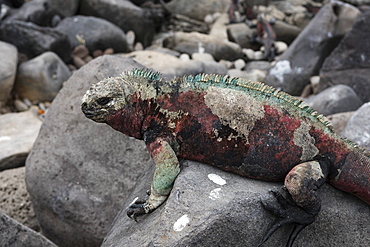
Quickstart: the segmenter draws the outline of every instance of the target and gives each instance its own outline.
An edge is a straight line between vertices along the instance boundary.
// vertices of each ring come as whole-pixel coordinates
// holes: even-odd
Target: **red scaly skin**
[[[284,93],[259,83],[254,83],[235,78],[224,77],[213,75],[202,75],[178,78],[170,82],[165,82],[159,78],[158,74],[141,70],[134,70],[124,74],[119,78],[109,78],[93,86],[84,96],[82,108],[86,116],[98,122],[105,122],[115,129],[127,135],[144,140],[156,165],[156,171],[154,175],[151,189],[152,193],[146,203],[131,208],[128,212],[129,216],[135,218],[141,214],[150,212],[162,204],[170,192],[173,182],[180,171],[177,158],[199,161],[244,176],[269,181],[285,181],[285,185],[293,200],[302,209],[289,212],[282,212],[280,216],[288,214],[291,221],[283,222],[298,224],[291,236],[287,246],[291,246],[299,231],[312,222],[322,206],[315,192],[326,181],[337,188],[355,195],[370,204],[370,154],[349,141],[342,139],[333,132],[325,118],[298,100]],[[279,212],[268,204],[262,204],[269,210]],[[261,243],[267,240],[273,231],[269,231]]]

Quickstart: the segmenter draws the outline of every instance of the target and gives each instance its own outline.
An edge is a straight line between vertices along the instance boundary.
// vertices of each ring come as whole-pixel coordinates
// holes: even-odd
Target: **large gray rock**
[[[33,101],[38,102],[48,101],[51,102],[60,90],[64,81],[65,81],[70,77],[71,73],[67,66],[64,63],[54,52],[46,52],[28,61],[24,62],[19,66],[14,87],[14,90],[20,98],[27,98]]]
[[[343,136],[349,139],[370,150],[370,101],[359,108],[353,115],[349,120],[342,133],[342,137]]]
[[[244,246],[257,246],[266,230],[272,225],[276,218],[264,210],[260,202],[261,199],[276,200],[267,191],[280,188],[281,184],[264,182],[241,177],[203,164],[192,162],[185,162],[169,197],[165,203],[152,213],[139,218],[137,223],[126,216],[126,209],[135,197],[144,195],[149,186],[153,171],[148,172],[147,176],[139,183],[127,202],[123,205],[123,209],[116,219],[109,233],[103,243],[102,247],[163,246],[189,247],[202,246],[221,246],[225,247]],[[319,194],[322,199],[322,209],[316,221],[301,232],[295,242],[295,246],[307,246],[307,247],[344,245],[349,246],[368,246],[370,242],[369,228],[370,220],[370,207],[359,199],[335,189],[329,185],[324,185]],[[286,226],[273,234],[264,246],[284,246],[292,229],[292,226]]]
[[[179,14],[184,15],[197,20],[203,21],[205,16],[208,14],[212,14],[218,12],[222,13],[226,11],[228,6],[231,2],[228,0],[189,0],[185,1],[181,0],[173,0],[166,4],[166,7],[170,10],[172,14]]]
[[[108,48],[113,48],[115,52],[129,52],[128,45],[126,39],[125,34],[120,28],[113,24],[101,18],[94,17],[80,16],[75,16],[64,18],[55,29],[67,35],[72,48],[73,48],[79,45],[76,35],[80,35],[86,41],[86,46],[89,50],[91,52],[98,49],[100,50],[104,50]]]
[[[25,112],[19,113],[11,113],[0,115],[0,171],[7,169],[24,166],[26,158],[30,151],[35,141],[41,126],[41,120],[37,116],[37,109],[32,108],[32,109]]]
[[[149,46],[153,38],[155,31],[155,25],[152,14],[148,9],[144,9],[137,6],[127,0],[115,1],[117,0],[81,0],[80,10],[79,13],[83,15],[100,17],[109,21],[113,23],[119,27],[126,32],[132,30],[135,32],[137,41],[142,43],[145,46]]]
[[[9,97],[10,97],[10,93],[13,87],[15,79],[17,67],[17,62],[18,60],[17,55],[17,51],[16,47],[8,43],[2,42],[0,40],[0,52],[1,56],[0,61],[0,107],[5,104]]]
[[[82,97],[89,88],[91,84],[109,76],[119,76],[124,70],[143,66],[130,59],[116,56],[102,56],[92,61],[74,73],[66,83],[51,105],[45,118],[38,137],[26,162],[26,182],[37,217],[44,235],[61,247],[66,246],[99,246],[108,231],[115,216],[120,210],[128,195],[135,184],[138,177],[147,169],[146,164],[149,158],[145,145],[141,142],[130,138],[111,129],[108,125],[95,123],[84,116],[80,107]]]
[[[195,60],[184,61],[172,55],[163,53],[158,51],[145,50],[143,51],[136,51],[126,54],[121,55],[124,57],[129,57],[142,64],[146,67],[151,69],[155,71],[161,72],[166,80],[172,80],[176,76],[189,75],[193,75],[201,73],[207,73],[226,74],[227,71],[225,67],[218,63],[214,62],[203,62]]]
[[[239,58],[242,58],[243,56],[242,50],[238,44],[220,39],[214,36],[199,33],[195,32],[188,33],[182,32],[177,32],[164,40],[164,46],[168,48],[176,50],[182,53],[186,53],[190,55],[194,53],[197,53],[204,49],[204,52],[211,54],[217,61],[223,59],[233,61]]]
[[[363,103],[359,96],[355,93],[353,89],[348,86],[344,85],[336,85],[325,90],[316,95],[304,100],[306,103],[321,114],[328,115],[343,112],[354,111],[358,109]]]
[[[25,181],[25,166],[17,168],[10,169],[0,172],[0,211],[10,217],[27,227],[39,232],[40,228],[35,215],[28,192],[27,191]]]
[[[30,22],[25,22],[17,20],[11,21],[4,21],[0,23],[0,40],[10,43],[17,47],[18,51],[26,55],[30,59],[42,54],[43,53],[48,51],[52,51],[56,53],[64,61],[68,61],[70,58],[70,52],[71,48],[67,36],[59,32],[52,28],[48,27],[42,27],[34,24]]]
[[[312,20],[280,57],[278,61],[270,71],[265,81],[266,84],[279,88],[288,93],[294,95],[300,95],[303,89],[309,82],[309,78],[313,75],[318,73],[324,60],[331,52],[361,14],[358,9],[350,5],[337,1],[331,1],[322,7]]]
[[[6,215],[0,212],[0,246],[5,247],[57,247],[56,245],[46,238],[40,234],[28,228]]]
[[[365,12],[353,26],[350,32],[345,36],[337,47],[325,61],[321,69],[320,74],[321,79],[320,80],[318,91],[321,91],[329,86],[341,84],[347,85],[353,88],[354,90],[364,102],[370,101],[370,45],[369,41],[370,25],[370,11]]]

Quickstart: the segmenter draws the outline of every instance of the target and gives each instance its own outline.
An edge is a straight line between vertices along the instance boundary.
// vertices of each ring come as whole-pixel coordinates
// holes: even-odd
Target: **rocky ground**
[[[130,198],[138,179],[151,175],[144,172],[151,163],[142,143],[119,135],[105,126],[96,125],[83,117],[79,109],[80,99],[91,83],[108,76],[117,76],[124,70],[135,67],[145,67],[161,72],[166,79],[186,74],[209,73],[226,74],[266,83],[303,99],[320,113],[328,116],[337,133],[370,150],[370,42],[370,1],[364,0],[333,1],[301,0],[276,1],[260,0],[247,1],[215,0],[159,1],[137,0],[81,0],[77,1],[53,0],[10,1],[2,0],[0,18],[0,217],[7,226],[22,227],[25,236],[16,231],[6,231],[6,238],[0,239],[0,245],[4,246],[17,239],[27,246],[54,246],[50,242],[28,228],[39,231],[60,246],[99,246],[110,229],[110,234],[106,237],[105,246],[115,246],[117,232],[134,227],[117,217],[116,228],[111,229],[114,218]],[[369,218],[369,207],[350,197],[341,209],[354,219],[352,230],[361,236],[358,245],[370,244],[369,233],[359,232],[364,223],[361,219]],[[181,240],[171,234],[175,242],[190,246],[207,235],[207,231],[220,223],[212,221],[211,227],[198,233],[198,238]],[[319,221],[322,226],[336,212],[324,209]],[[350,225],[336,230],[342,237],[341,241],[353,243],[350,235],[340,233]],[[324,192],[332,198],[345,196],[327,187]],[[133,247],[141,243],[136,231],[132,230]],[[305,245],[311,236],[307,232],[298,243]],[[267,183],[253,184],[256,189],[268,187]],[[286,241],[277,236],[270,244]],[[206,174],[214,171],[209,168],[200,168]],[[229,205],[231,198],[225,198],[223,205]],[[256,215],[264,214],[252,207]],[[179,182],[178,191],[185,190]],[[258,192],[250,198],[260,198]],[[352,216],[353,206],[358,214]],[[197,175],[190,175],[189,179],[195,179]],[[311,246],[318,246],[322,242],[316,242]],[[319,226],[312,234],[320,232]],[[0,226],[0,235],[5,231]],[[326,242],[335,241],[329,237]],[[153,233],[148,229],[148,236]]]

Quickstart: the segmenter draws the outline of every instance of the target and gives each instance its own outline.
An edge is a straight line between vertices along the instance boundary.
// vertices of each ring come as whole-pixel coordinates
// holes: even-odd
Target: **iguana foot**
[[[146,199],[140,199],[136,198],[129,206],[127,212],[128,217],[129,217],[137,222],[138,222],[137,217],[139,216],[147,213],[145,209],[148,208],[147,201]],[[151,194],[147,192],[148,195]]]
[[[287,195],[288,198],[284,197],[280,192],[274,191],[270,191],[275,197],[279,205],[280,206],[274,205],[265,201],[261,201],[264,208],[280,218],[277,220],[265,234],[262,240],[258,246],[260,246],[269,239],[274,232],[281,227],[287,224],[296,224],[289,238],[288,242],[286,246],[291,247],[293,243],[300,231],[310,224],[315,221],[315,218],[318,212],[316,214],[308,213],[300,207],[296,205],[292,199]]]

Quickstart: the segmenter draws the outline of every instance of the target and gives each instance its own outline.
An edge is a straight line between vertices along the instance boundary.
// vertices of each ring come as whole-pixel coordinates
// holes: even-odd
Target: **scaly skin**
[[[177,78],[169,82],[162,80],[160,74],[138,69],[123,73],[121,77],[107,78],[93,85],[83,98],[82,110],[87,117],[97,122],[104,123],[125,134],[145,141],[149,152],[156,165],[149,198],[145,203],[139,202],[130,207],[127,214],[133,218],[152,211],[161,205],[166,199],[180,170],[178,158],[202,162],[247,177],[268,181],[284,181],[288,194],[285,198],[279,192],[274,192],[278,202],[284,206],[285,210],[280,210],[275,206],[262,202],[265,208],[282,218],[265,235],[261,243],[265,242],[278,227],[291,222],[296,225],[289,239],[287,246],[291,246],[295,238],[302,229],[313,222],[320,209],[321,205],[316,193],[325,181],[337,188],[355,195],[370,205],[370,154],[353,143],[336,135],[326,118],[307,106],[304,102],[266,85],[226,76],[209,75],[186,76]]]

